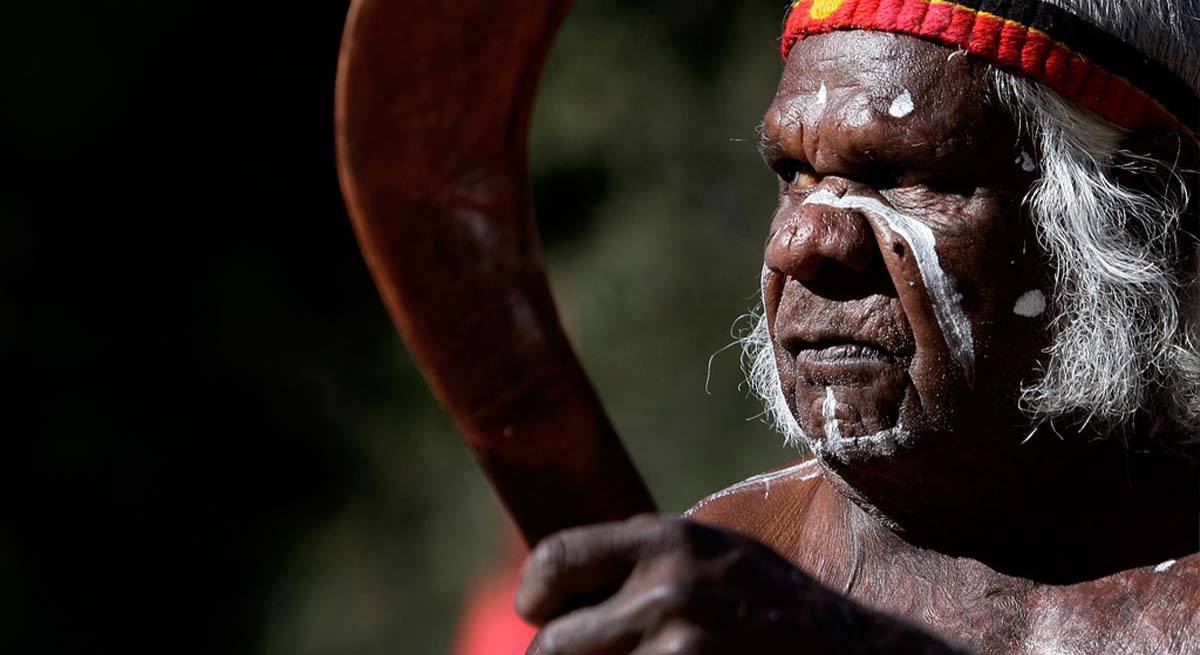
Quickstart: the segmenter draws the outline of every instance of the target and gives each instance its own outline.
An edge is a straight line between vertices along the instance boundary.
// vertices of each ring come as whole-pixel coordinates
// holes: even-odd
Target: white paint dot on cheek
[[[1032,290],[1022,295],[1017,301],[1014,307],[1014,313],[1020,316],[1028,318],[1035,318],[1043,314],[1047,308],[1047,304],[1045,296],[1043,292],[1039,290]]]
[[[907,90],[894,99],[889,109],[889,115],[896,118],[902,118],[907,116],[913,112],[915,107],[911,93]]]
[[[1036,171],[1037,167],[1032,156],[1029,152],[1022,150],[1019,156],[1013,162],[1020,166],[1023,171],[1032,173]]]

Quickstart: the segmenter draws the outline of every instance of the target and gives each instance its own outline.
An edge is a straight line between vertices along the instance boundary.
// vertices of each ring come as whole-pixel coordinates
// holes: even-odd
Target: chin
[[[838,433],[836,425],[828,434],[807,437],[807,444],[817,458],[828,464],[854,465],[880,460],[889,460],[898,457],[903,452],[912,450],[917,440],[915,434],[899,424],[893,427],[876,433],[863,436],[845,436]]]
[[[929,472],[929,466],[940,467],[945,449],[954,445],[953,432],[931,418],[926,405],[907,375],[880,375],[867,385],[797,385],[794,415],[803,428],[805,445],[826,468],[835,472],[850,486],[872,488],[883,487],[894,493],[893,486],[908,487],[917,479],[924,479]]]
[[[793,380],[792,386],[793,414],[804,429],[806,445],[820,459],[829,464],[850,464],[894,458],[913,448],[917,440],[913,428],[925,423],[920,417],[922,404],[906,367],[900,364],[845,367],[845,371],[827,371],[828,366],[812,367],[798,361]]]

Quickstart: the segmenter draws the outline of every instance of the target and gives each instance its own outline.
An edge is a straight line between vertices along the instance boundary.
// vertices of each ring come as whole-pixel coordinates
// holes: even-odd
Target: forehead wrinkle
[[[962,58],[947,62],[944,47],[911,37],[896,35],[849,31],[811,37],[801,42],[789,58],[781,88],[793,102],[823,82],[828,86],[830,112],[839,104],[845,104],[845,88],[855,87],[868,97],[872,113],[886,113],[895,96],[907,91],[912,94],[918,112],[936,117],[954,130],[971,126],[979,112],[963,111],[965,104],[983,104],[987,97],[983,78],[977,65]],[[939,92],[939,87],[954,84],[957,92],[953,94]],[[964,82],[970,87],[963,92]]]

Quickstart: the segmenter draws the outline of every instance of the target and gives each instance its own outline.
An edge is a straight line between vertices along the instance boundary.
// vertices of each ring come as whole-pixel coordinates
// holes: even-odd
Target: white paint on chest
[[[1046,298],[1043,292],[1039,290],[1032,290],[1022,295],[1017,301],[1013,310],[1016,315],[1028,318],[1035,318],[1043,314],[1047,307],[1047,303]]]
[[[968,382],[974,384],[975,351],[971,326],[961,307],[961,297],[952,280],[941,267],[936,249],[936,239],[930,227],[919,220],[884,204],[877,199],[853,196],[840,197],[827,189],[820,189],[806,198],[803,204],[815,204],[844,209],[856,209],[884,219],[891,230],[908,243],[932,303],[935,316],[951,355],[963,371]]]
[[[1164,573],[1170,570],[1177,562],[1176,560],[1169,560],[1162,563],[1155,567],[1154,572],[1157,573]]]
[[[684,517],[690,517],[708,504],[735,494],[746,492],[755,489],[763,489],[763,500],[769,499],[771,483],[791,480],[804,482],[817,478],[821,473],[817,461],[813,459],[783,470],[753,476],[735,485],[706,497],[684,513]]]
[[[911,114],[915,108],[911,92],[906,90],[893,100],[889,109],[889,115],[896,118],[903,118]]]

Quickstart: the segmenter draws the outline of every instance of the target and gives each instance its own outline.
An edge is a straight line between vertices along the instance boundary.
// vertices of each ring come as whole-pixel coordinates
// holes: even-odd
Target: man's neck
[[[1016,452],[1015,460],[983,471],[978,465],[948,472],[944,461],[924,476],[913,475],[911,480],[933,480],[925,486],[936,491],[911,502],[895,497],[894,487],[877,504],[860,485],[855,503],[876,520],[861,525],[885,526],[912,546],[975,559],[998,571],[1041,582],[1061,584],[1093,579],[1134,567],[1152,565],[1200,551],[1200,471],[1192,461],[1165,450],[1111,440],[1083,444],[1055,438]],[[889,512],[889,506],[920,507],[920,511]],[[955,497],[943,491],[957,486],[963,491]],[[835,478],[832,482],[846,492],[846,484]]]

